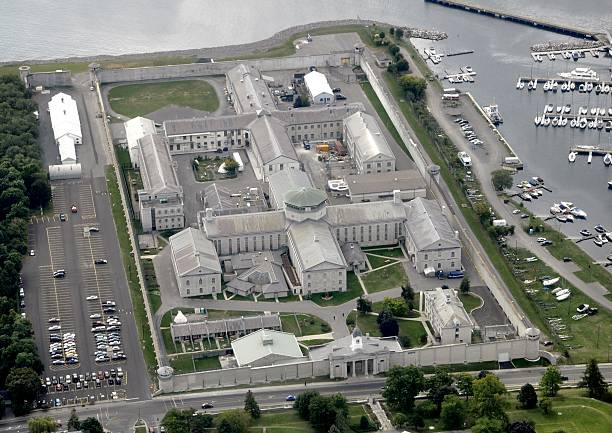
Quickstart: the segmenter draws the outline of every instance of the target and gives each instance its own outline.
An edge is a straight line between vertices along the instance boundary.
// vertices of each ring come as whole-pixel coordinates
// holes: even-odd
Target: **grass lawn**
[[[383,310],[384,301],[380,301],[372,304],[372,311],[376,313],[378,313]],[[418,311],[414,310],[409,312],[405,315],[399,317],[413,318],[420,317],[420,313]]]
[[[139,426],[135,427],[135,433],[147,433],[147,428],[144,426]]]
[[[330,332],[330,326],[324,321],[315,316],[304,314],[288,314],[281,316],[281,320],[283,331],[295,334],[296,337],[320,334]]]
[[[398,320],[399,330],[399,336],[409,336],[412,348],[421,346],[420,339],[422,335],[426,335],[426,332],[421,322],[416,321]],[[366,315],[358,314],[354,311],[349,314],[349,318],[356,318],[356,322],[360,329],[364,334],[368,332],[371,336],[378,337],[382,336],[378,328],[377,319],[377,315]]]
[[[282,433],[315,433],[309,422],[300,418],[296,411],[292,409],[284,409],[286,410],[268,411],[263,411],[260,418],[256,420],[254,420],[249,431],[252,432],[254,431],[259,432],[263,431],[263,427],[265,427],[267,432]]]
[[[170,364],[176,374],[190,373],[196,371],[202,371],[219,369],[221,368],[218,357],[200,358],[194,358],[195,355],[187,354],[175,356],[170,358]]]
[[[386,128],[392,136],[397,143],[407,152],[406,146],[399,134],[393,123],[389,117],[387,113],[375,92],[370,83],[366,82],[361,83],[362,90],[370,101]]]
[[[469,294],[459,294],[459,298],[463,304],[463,305],[465,309],[468,313],[472,311],[474,309],[481,306],[482,302],[480,298],[472,294],[467,293]]]
[[[208,310],[208,320],[215,320],[222,319],[239,317],[244,316],[252,316],[256,315],[263,314],[262,312],[250,311],[245,311],[223,310]]]
[[[389,266],[385,268],[373,271],[362,275],[362,280],[368,292],[371,293],[399,287],[407,283],[407,277],[404,271],[402,263],[397,263],[397,264]]]
[[[172,354],[177,353],[182,351],[180,344],[175,344],[173,338],[172,338],[170,329],[165,328],[167,329],[161,329],[160,333],[161,332],[164,344],[166,351],[168,354]]]
[[[153,83],[122,85],[114,87],[109,91],[108,99],[112,109],[118,113],[130,117],[145,115],[169,105],[176,105],[211,112],[218,108],[219,102],[214,89],[208,82],[201,80],[188,80],[186,81],[173,81]]]
[[[325,294],[316,294],[312,295],[311,300],[321,306],[334,306],[342,304],[363,295],[363,291],[356,276],[353,272],[347,272],[347,292],[336,292],[332,293],[333,297],[330,299],[324,299]]]
[[[223,175],[218,175],[218,170],[220,166],[224,161],[224,159],[219,157],[211,158],[205,157],[207,158],[199,158],[198,163],[193,165],[194,169],[194,177],[197,182],[205,182],[214,180]]]
[[[365,249],[364,248],[364,252],[392,258],[403,258],[405,257],[401,248],[397,247],[386,248],[382,247],[373,247]]]
[[[127,229],[127,223],[121,202],[119,190],[119,185],[113,167],[108,166],[106,170],[106,177],[109,196],[123,263],[126,271],[129,290],[132,302],[133,313],[143,354],[149,374],[153,377],[156,373],[157,365],[157,361],[154,350],[152,336],[146,314],[143,295],[140,289],[135,259],[131,254],[132,249]]]
[[[392,258],[384,258],[375,256],[371,254],[367,254],[367,257],[372,269],[376,269],[388,264],[396,262],[397,261]]]
[[[299,342],[299,343],[303,344],[308,347],[326,344],[332,341],[334,341],[330,339],[315,339],[311,340],[303,340]]]
[[[530,419],[534,421],[537,433],[552,433],[559,430],[569,433],[606,433],[612,431],[612,405],[583,396],[583,390],[561,390],[558,396],[553,398],[553,410],[551,414],[545,416],[539,409],[527,410],[513,410],[507,411],[511,421],[522,419]],[[514,393],[508,396],[513,408],[516,397]]]

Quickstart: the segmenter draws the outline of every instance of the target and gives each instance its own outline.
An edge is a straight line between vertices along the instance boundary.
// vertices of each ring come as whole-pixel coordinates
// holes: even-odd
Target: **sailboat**
[[[605,166],[608,166],[612,164],[612,154],[608,153],[606,153],[603,159],[603,162]]]

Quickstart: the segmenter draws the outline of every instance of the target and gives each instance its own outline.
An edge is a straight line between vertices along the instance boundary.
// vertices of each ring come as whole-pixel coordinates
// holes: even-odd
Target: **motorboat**
[[[571,104],[566,104],[563,109],[563,112],[566,114],[570,113],[571,109]]]
[[[555,278],[544,280],[542,283],[544,287],[548,287],[553,285],[557,283],[560,279],[560,277],[555,277]]]
[[[554,109],[554,108],[553,104],[547,104],[544,109],[545,112],[547,113],[551,113]]]
[[[566,216],[562,215],[556,215],[556,219],[560,222],[566,223],[568,220]]]
[[[535,125],[538,126],[541,124],[542,120],[543,119],[539,116],[536,116],[534,120]]]
[[[571,214],[565,214],[565,215],[567,222],[572,222],[573,224],[574,220],[574,216]]]
[[[550,213],[554,215],[560,213],[561,213],[561,209],[556,205],[554,205],[550,207]]]
[[[539,196],[535,191],[531,191],[527,193],[534,199],[538,199],[539,197]]]
[[[551,290],[551,294],[554,294],[555,295],[564,290],[567,290],[560,287],[556,287],[555,289]]]
[[[612,190],[612,179],[608,181],[607,186],[608,184],[608,189]]]
[[[570,211],[570,212],[574,217],[582,219],[586,219],[587,217],[587,213],[584,211],[578,208],[575,208]]]
[[[571,163],[575,162],[577,154],[576,152],[570,152],[568,155],[568,161]]]
[[[571,293],[570,289],[563,289],[561,290],[554,295],[557,297],[557,298],[566,294],[567,294]]]
[[[574,206],[573,202],[563,201],[561,201],[560,204],[561,206],[570,209],[568,208],[573,208]]]
[[[531,197],[526,193],[522,193],[518,196],[523,200],[526,201],[531,201]]]
[[[593,239],[594,244],[598,246],[599,247],[603,247],[603,242],[600,238],[597,238]]]
[[[568,72],[558,73],[557,75],[563,78],[570,79],[577,79],[593,81],[599,81],[599,78],[597,77],[597,73],[590,68],[586,67],[580,67]]]
[[[563,301],[567,299],[571,296],[571,293],[568,289],[568,291],[556,297],[556,300],[559,301]]]
[[[612,154],[608,153],[606,153],[603,159],[603,162],[605,166],[608,166],[612,164]]]

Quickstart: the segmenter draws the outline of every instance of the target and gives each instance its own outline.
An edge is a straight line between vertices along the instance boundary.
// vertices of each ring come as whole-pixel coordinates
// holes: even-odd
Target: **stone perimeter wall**
[[[216,388],[296,380],[310,379],[316,377],[330,377],[330,360],[319,360],[253,368],[245,367],[208,371],[186,374],[175,375],[166,379],[159,379],[159,386],[162,393],[184,392],[209,388]],[[477,344],[460,344],[412,349],[391,353],[390,362],[391,367],[412,365],[426,366],[471,363],[489,361],[498,361],[498,354],[508,354],[511,359],[525,358],[534,359],[538,357],[538,340],[529,340],[525,338]],[[342,361],[335,361],[336,364]]]

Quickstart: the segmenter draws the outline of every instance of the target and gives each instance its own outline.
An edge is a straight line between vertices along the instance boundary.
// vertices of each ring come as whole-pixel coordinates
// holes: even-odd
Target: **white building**
[[[365,174],[387,172],[395,171],[395,157],[383,133],[374,117],[363,112],[358,112],[347,117],[343,121],[344,129],[343,133],[345,142],[359,174]]]
[[[48,167],[50,181],[51,180],[79,179],[81,176],[81,163],[75,164],[67,164],[49,165]]]
[[[310,96],[314,104],[326,104],[334,101],[334,95],[325,75],[317,71],[312,71],[304,76],[304,81]]]
[[[75,164],[77,160],[75,146],[82,143],[82,134],[80,121],[76,102],[71,96],[64,93],[58,93],[52,97],[48,105],[49,113],[55,140],[57,144],[62,164]]]
[[[238,367],[250,366],[255,367],[270,365],[284,364],[304,359],[306,359],[301,350],[294,334],[266,329],[262,329],[235,340],[231,344]]]
[[[159,230],[184,228],[183,190],[178,181],[171,158],[168,152],[168,147],[163,136],[159,134],[152,134],[138,140],[138,164],[144,188],[138,191],[138,198],[139,214],[142,226],[144,232]]]
[[[406,249],[416,270],[427,275],[441,271],[445,273],[461,269],[461,246],[457,234],[452,228],[446,217],[442,212],[437,202],[421,198],[416,198],[406,204]]]
[[[263,109],[272,110],[276,108],[275,104],[267,85],[261,76],[260,71],[253,66],[242,63],[228,71],[226,75],[226,87],[237,114],[255,112]]]
[[[459,343],[471,343],[471,336],[474,326],[457,295],[453,289],[443,289],[439,287],[435,289],[424,292],[424,309],[425,315],[431,323],[435,336],[437,344],[445,345]]]
[[[172,264],[174,269],[180,296],[185,297],[207,295],[221,293],[221,268],[217,254],[212,242],[206,238],[201,231],[193,228],[187,228],[169,238],[170,244]]]
[[[352,203],[385,200],[393,199],[394,191],[398,191],[402,200],[407,201],[419,197],[426,198],[426,185],[424,179],[416,169],[409,170],[393,171],[369,174],[351,175],[344,176],[345,181],[348,186],[350,199]]]
[[[127,145],[130,156],[130,159],[134,167],[138,167],[138,140],[139,140],[147,135],[155,134],[156,132],[155,123],[150,119],[142,117],[136,117],[124,123],[124,129],[125,127]]]

